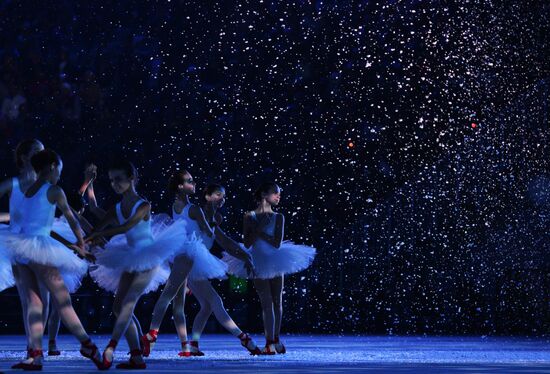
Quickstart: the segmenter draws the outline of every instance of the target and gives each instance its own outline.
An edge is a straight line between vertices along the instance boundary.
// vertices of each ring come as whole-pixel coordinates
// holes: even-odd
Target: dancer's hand
[[[102,234],[99,232],[92,232],[89,236],[85,238],[85,243],[92,245],[98,245],[105,244],[106,241]]]
[[[97,175],[97,166],[93,164],[91,164],[87,166],[84,172],[85,178],[86,183],[91,183],[96,179]]]
[[[70,246],[70,247],[75,253],[79,258],[84,259],[90,262],[95,263],[96,259],[96,257],[90,252],[83,247],[80,246],[76,244],[75,244]]]
[[[87,250],[84,250],[80,252],[80,256],[81,256],[86,260],[90,262],[95,263],[96,262],[96,258],[94,254],[93,254]]]

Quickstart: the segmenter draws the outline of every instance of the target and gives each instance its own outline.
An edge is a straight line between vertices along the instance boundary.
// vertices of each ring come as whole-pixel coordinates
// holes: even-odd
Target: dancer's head
[[[62,161],[59,155],[54,151],[50,149],[45,149],[38,152],[32,156],[30,161],[32,166],[34,170],[38,175],[38,177],[43,179],[54,185],[58,182],[62,171],[63,165]]]
[[[16,165],[19,170],[29,169],[33,169],[30,160],[33,155],[43,150],[44,150],[44,146],[39,140],[35,139],[28,139],[22,141],[16,146],[15,153],[15,161]]]
[[[265,202],[273,206],[277,206],[279,203],[281,197],[281,193],[282,189],[274,182],[265,182],[260,185],[256,190],[254,194],[255,201],[260,205]]]
[[[225,188],[219,184],[211,183],[203,190],[203,195],[206,201],[211,204],[216,208],[221,208],[224,204],[226,195]]]
[[[130,189],[134,189],[137,184],[138,178],[138,173],[136,168],[130,161],[122,159],[112,162],[108,170],[108,173],[111,185],[114,191],[118,194],[122,194]]]
[[[168,184],[168,189],[170,193],[176,196],[181,196],[182,194],[189,195],[195,193],[195,182],[192,177],[190,173],[186,170],[176,170],[170,177]]]

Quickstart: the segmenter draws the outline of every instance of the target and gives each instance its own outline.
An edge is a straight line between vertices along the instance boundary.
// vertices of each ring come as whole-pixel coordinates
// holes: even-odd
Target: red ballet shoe
[[[183,357],[191,357],[190,347],[188,341],[184,341],[182,342],[181,343],[182,349],[183,350],[178,353],[178,356]]]
[[[61,353],[57,348],[55,339],[50,339],[48,345],[48,356],[59,356]]]
[[[261,351],[253,339],[247,334],[243,332],[237,337],[241,340],[240,341],[241,345],[247,349],[249,351],[251,355],[259,355],[262,353]]]
[[[271,340],[267,340],[266,338],[266,342],[265,346],[261,352],[261,355],[275,355],[276,353],[276,352],[273,341]]]
[[[177,354],[181,357],[197,357],[204,356],[204,354],[199,348],[199,342],[197,341],[191,341],[189,342],[185,341],[181,343],[182,345],[182,351]]]
[[[150,330],[148,333],[140,337],[140,345],[142,346],[143,356],[148,358],[157,340],[158,332],[158,330]]]
[[[274,339],[273,344],[277,353],[280,354],[286,354],[286,348],[283,343],[281,343],[279,338],[277,335]]]
[[[22,364],[24,364],[24,362],[20,362],[11,366],[11,369],[23,369]],[[25,360],[29,359],[30,357],[30,352],[33,350],[27,346],[27,354]]]
[[[87,341],[81,343],[81,347],[80,352],[82,356],[87,358],[91,360],[96,366],[99,370],[104,370],[103,363],[99,354],[99,352],[98,347],[90,340],[92,339],[88,339]]]
[[[137,363],[132,359],[135,357],[142,357],[142,352],[140,349],[136,349],[136,350],[129,351],[131,356],[128,362],[116,365],[116,369],[135,370],[141,370],[146,369],[146,366],[145,362]]]
[[[43,367],[42,363],[43,357],[43,351],[41,350],[36,350],[30,349],[29,352],[29,358],[27,359],[32,359],[32,361],[19,363],[18,368],[23,370],[26,371],[41,371]]]
[[[114,351],[116,348],[118,342],[115,340],[111,339],[105,349],[102,355],[102,366],[101,370],[108,370],[112,365],[114,358]],[[106,357],[105,353],[109,348],[113,348],[113,358],[109,361]]]

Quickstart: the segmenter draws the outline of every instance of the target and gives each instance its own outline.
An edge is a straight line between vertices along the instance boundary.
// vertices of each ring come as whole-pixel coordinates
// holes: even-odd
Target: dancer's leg
[[[285,277],[282,276],[271,279],[270,283],[274,314],[274,335],[275,341],[279,336],[281,329],[283,311],[282,302],[284,282],[284,278]]]
[[[174,298],[178,292],[185,284],[188,274],[191,269],[193,264],[191,260],[184,256],[176,257],[172,266],[170,275],[160,296],[155,305],[150,326],[150,330],[158,331],[163,319],[169,304]]]
[[[174,319],[175,328],[179,338],[182,343],[187,342],[188,337],[187,336],[186,317],[184,307],[185,309],[186,295],[186,283],[184,280],[184,283],[177,293],[172,303],[172,311]]]
[[[88,341],[89,337],[85,330],[72,305],[71,297],[62,277],[57,269],[52,267],[38,264],[31,264],[30,266],[34,273],[43,283],[49,291],[50,293],[53,304],[59,314],[61,320],[67,329],[82,343]]]
[[[220,296],[208,280],[202,280],[200,281],[193,281],[191,284],[191,288],[201,304],[201,310],[195,319],[193,326],[193,340],[198,340],[206,324],[209,315],[213,312],[219,323],[229,332],[237,338],[242,332],[226,311],[222,300]]]
[[[124,273],[121,278],[119,289],[124,289],[124,293],[117,291],[118,300],[115,313],[117,317],[112,335],[112,340],[119,341],[121,337],[125,334],[130,324],[133,324],[132,334],[128,337],[132,339],[129,343],[133,348],[139,348],[139,337],[137,337],[137,328],[134,322],[134,309],[139,299],[153,278],[155,270],[133,273]]]
[[[264,323],[264,329],[266,340],[272,341],[274,339],[275,319],[273,305],[273,298],[271,292],[270,280],[266,279],[254,279],[254,284],[259,297],[262,309],[262,315]]]

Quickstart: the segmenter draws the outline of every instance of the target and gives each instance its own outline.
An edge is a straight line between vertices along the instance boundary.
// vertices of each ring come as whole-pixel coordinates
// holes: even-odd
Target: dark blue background
[[[92,160],[101,168],[96,190],[106,206],[117,200],[108,186],[105,169],[112,157],[127,157],[137,165],[141,174],[139,191],[153,202],[156,212],[168,212],[170,201],[164,191],[169,172],[178,166],[189,169],[202,188],[209,182],[220,182],[228,188],[225,229],[236,238],[240,237],[242,214],[253,207],[252,192],[261,181],[275,179],[284,189],[280,210],[287,217],[286,238],[316,246],[319,253],[312,268],[287,279],[284,332],[305,332],[503,334],[546,334],[549,326],[548,229],[549,180],[548,159],[548,66],[549,4],[543,1],[474,2],[472,1],[246,1],[224,2],[196,1],[0,1],[0,102],[19,94],[27,99],[16,118],[0,117],[2,172],[5,177],[15,174],[11,152],[19,140],[34,136],[61,154],[66,164],[61,183],[68,191],[77,187],[84,165]],[[75,298],[75,305],[91,331],[110,331],[110,298],[88,281]],[[245,293],[237,293],[226,282],[218,286],[232,315],[249,330],[260,330],[259,305],[251,284]],[[3,293],[2,332],[22,332],[16,294],[14,289]],[[155,295],[146,297],[137,311],[144,325],[148,324]]]

